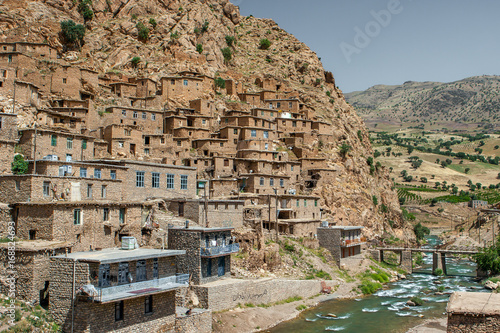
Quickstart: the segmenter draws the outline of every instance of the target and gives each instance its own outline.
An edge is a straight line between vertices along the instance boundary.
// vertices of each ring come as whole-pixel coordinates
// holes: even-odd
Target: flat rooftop
[[[31,241],[15,241],[16,251],[34,252],[48,250],[53,250],[63,248],[70,248],[73,246],[68,242],[55,241],[37,240]],[[0,243],[0,248],[9,248],[9,243]]]
[[[207,228],[194,226],[192,227],[190,226],[189,228],[181,227],[170,227],[169,230],[180,230],[188,232],[200,232],[207,233],[212,232],[231,231],[235,229],[233,227],[229,227],[223,228],[225,227],[217,228]]]
[[[161,257],[167,257],[172,256],[183,255],[187,252],[183,250],[171,250],[149,249],[142,248],[131,250],[124,250],[116,248],[112,249],[106,249],[98,251],[75,252],[67,255],[63,255],[53,256],[53,258],[66,258],[86,262],[95,262],[103,264],[114,263],[133,260],[142,260]]]
[[[331,226],[329,227],[321,227],[321,229],[331,229],[348,230],[355,230],[362,229],[365,227],[363,226]]]
[[[447,312],[453,314],[453,313],[460,314],[471,314],[494,315],[500,315],[500,294],[493,293],[471,292],[454,292],[450,298],[447,307]]]

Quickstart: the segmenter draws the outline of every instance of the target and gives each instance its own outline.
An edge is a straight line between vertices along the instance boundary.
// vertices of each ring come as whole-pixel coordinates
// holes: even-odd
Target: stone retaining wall
[[[208,333],[212,332],[212,311],[210,310],[199,311],[195,312],[188,316],[184,315],[177,316],[175,320],[175,333]]]
[[[447,332],[460,333],[479,333],[500,332],[500,315],[492,316],[487,316],[480,314],[472,314],[468,315],[460,314],[448,314],[448,325]]]
[[[224,283],[211,283],[200,286],[194,286],[193,289],[197,296],[202,308],[209,308],[213,311],[220,311],[238,306],[238,304],[244,304],[251,303],[255,305],[274,303],[291,297],[298,296],[306,298],[319,294],[321,291],[321,281],[317,280],[294,280],[274,279],[242,280],[232,279],[224,281]],[[327,285],[332,286],[337,284],[332,281],[325,281]]]

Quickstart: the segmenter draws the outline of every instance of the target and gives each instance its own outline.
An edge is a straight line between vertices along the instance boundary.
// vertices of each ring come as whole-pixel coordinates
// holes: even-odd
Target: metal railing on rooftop
[[[365,243],[366,242],[366,238],[362,236],[362,237],[351,239],[349,239],[341,240],[341,246],[353,246],[359,244]]]
[[[188,284],[189,278],[189,274],[177,274],[172,276],[143,281],[108,287],[95,287],[97,294],[94,298],[95,301],[106,301],[114,299],[119,299],[121,295],[119,294],[124,294],[125,297],[127,293],[135,294],[134,293],[140,294],[140,291],[154,288],[163,290],[174,289]]]
[[[207,256],[212,256],[228,254],[235,253],[239,252],[240,247],[239,243],[234,243],[227,245],[221,246],[207,247],[203,247],[200,249],[202,257]]]

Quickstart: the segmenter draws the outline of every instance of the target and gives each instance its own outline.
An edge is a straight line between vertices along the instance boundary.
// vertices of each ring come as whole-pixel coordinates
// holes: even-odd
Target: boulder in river
[[[486,282],[484,286],[487,289],[492,290],[496,290],[498,287],[498,283],[495,283],[489,280],[487,281]]]
[[[413,306],[412,307],[417,305],[413,302],[414,301],[409,300],[405,303],[409,306]]]

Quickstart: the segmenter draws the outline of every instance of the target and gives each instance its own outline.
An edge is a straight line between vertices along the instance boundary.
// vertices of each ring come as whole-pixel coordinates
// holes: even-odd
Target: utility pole
[[[270,229],[271,215],[271,197],[269,193],[268,196],[268,215],[269,227]]]
[[[276,240],[278,243],[279,238],[279,234],[278,219],[279,214],[278,207],[278,193],[276,188],[274,188],[275,195],[276,211],[276,220],[275,218],[276,223],[275,227],[276,231]]]
[[[36,154],[36,148],[37,130],[37,124],[35,119],[34,127],[35,131],[34,132],[34,139],[33,141],[34,145],[33,162],[33,174],[37,175],[37,164],[36,159],[37,161]]]
[[[206,183],[204,183],[204,200],[205,218],[205,225],[208,229],[209,226],[208,219],[208,199],[206,193]]]

